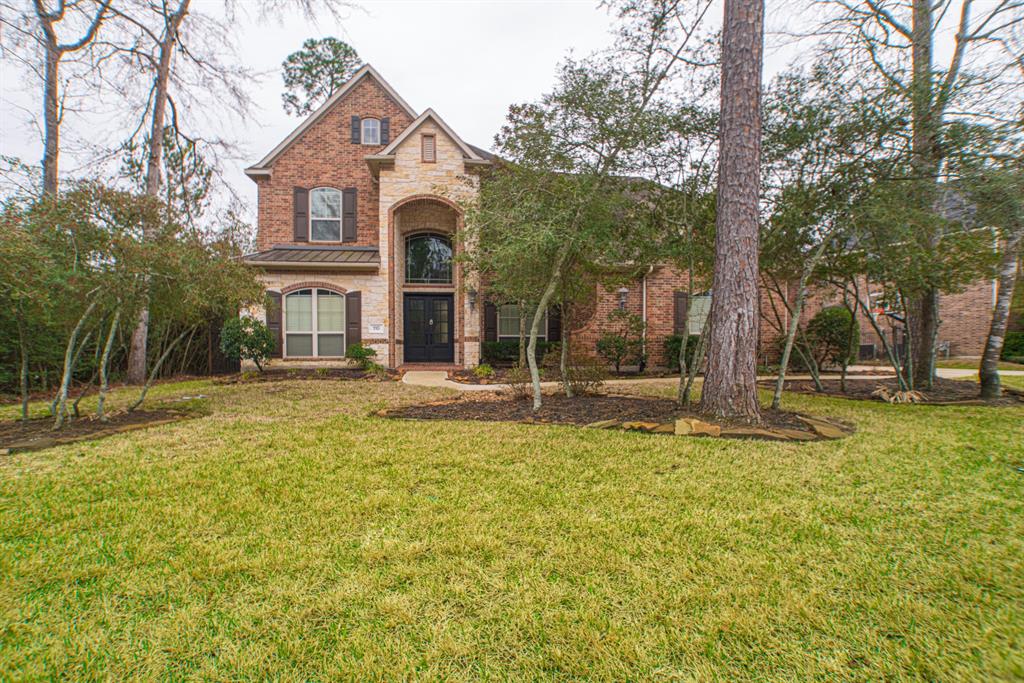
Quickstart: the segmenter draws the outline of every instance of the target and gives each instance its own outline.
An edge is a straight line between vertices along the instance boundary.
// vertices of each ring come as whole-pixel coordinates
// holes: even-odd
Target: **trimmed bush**
[[[806,336],[814,357],[820,367],[832,365],[842,365],[844,356],[847,364],[856,362],[860,343],[859,325],[853,320],[850,311],[842,306],[831,306],[822,309],[807,323]],[[853,322],[853,334],[850,338],[850,327]]]
[[[249,317],[229,318],[224,324],[220,333],[220,349],[226,358],[237,361],[250,360],[255,363],[260,372],[273,352],[274,346],[274,336],[262,321]]]
[[[485,364],[480,364],[473,369],[473,374],[480,379],[487,379],[494,376],[494,368],[488,364],[484,363]]]
[[[376,356],[376,350],[358,343],[349,345],[346,350],[345,357],[350,360],[356,361],[362,369],[366,370],[370,369],[370,366],[375,364],[373,360]]]

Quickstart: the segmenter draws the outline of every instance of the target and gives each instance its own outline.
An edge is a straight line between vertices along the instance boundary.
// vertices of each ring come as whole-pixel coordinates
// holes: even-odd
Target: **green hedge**
[[[1010,332],[1006,334],[1001,354],[1001,359],[1007,361],[1013,362],[1014,359],[1019,359],[1024,356],[1024,332],[1018,331],[1016,332]]]
[[[664,340],[664,348],[668,363],[668,366],[671,371],[679,371],[679,365],[678,360],[682,339],[682,335],[671,335]],[[691,335],[687,338],[686,361],[688,366],[693,362],[693,358],[696,351],[696,347],[699,340],[699,335]]]
[[[519,343],[517,339],[512,340],[492,341],[485,341],[482,345],[482,361],[491,364],[505,364],[518,362],[519,356]],[[537,343],[536,354],[538,360],[542,359],[549,346],[548,342],[538,339]]]

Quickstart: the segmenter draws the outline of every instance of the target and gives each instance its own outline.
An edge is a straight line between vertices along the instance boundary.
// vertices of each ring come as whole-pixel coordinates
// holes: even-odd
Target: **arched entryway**
[[[410,197],[391,209],[393,262],[390,275],[392,284],[392,321],[396,363],[429,363],[444,364],[465,362],[461,346],[466,317],[459,269],[456,264],[457,245],[456,234],[461,224],[461,214],[458,208],[448,200],[432,196]]]

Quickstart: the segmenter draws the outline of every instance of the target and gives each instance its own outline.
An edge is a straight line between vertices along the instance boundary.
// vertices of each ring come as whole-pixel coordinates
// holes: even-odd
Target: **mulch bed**
[[[143,428],[176,422],[198,416],[194,413],[173,410],[159,409],[155,410],[140,410],[130,413],[119,413],[111,414],[108,421],[104,422],[92,416],[70,420],[58,431],[53,430],[54,419],[50,417],[32,419],[25,423],[18,421],[0,421],[0,454],[40,450],[59,445],[94,439]]]
[[[815,430],[807,420],[825,422],[818,419],[782,411],[764,411],[762,425],[755,429],[743,423],[710,422],[703,416],[691,411],[682,410],[672,399],[601,394],[568,398],[560,394],[546,394],[540,411],[533,413],[531,401],[514,399],[504,392],[460,396],[455,399],[403,407],[379,412],[381,417],[426,420],[466,420],[470,421],[570,425],[604,429],[622,429],[664,434],[686,434],[732,438],[758,438],[776,440],[808,441],[823,438],[838,438],[853,432],[852,427],[833,422],[818,426],[829,436]],[[693,424],[682,431],[677,430],[677,420],[689,421]]]
[[[932,389],[920,392],[924,395],[926,404],[939,405],[978,405],[1011,406],[1024,404],[1024,393],[1011,388],[1003,387],[1003,397],[993,401],[983,401],[980,397],[980,384],[972,381],[936,378]],[[872,394],[882,387],[893,393],[899,389],[895,378],[880,378],[875,380],[859,379],[851,379],[846,382],[846,392],[841,392],[839,380],[822,380],[824,392],[817,392],[813,382],[809,380],[786,380],[784,390],[792,392],[831,396],[856,400],[885,401],[880,397]],[[775,382],[771,380],[758,383],[765,388],[774,388]]]
[[[215,380],[215,383],[224,385],[287,381],[292,380],[331,380],[340,381],[361,380],[390,381],[400,378],[400,374],[392,370],[380,375],[359,368],[337,367],[339,368],[325,367],[323,368],[268,368],[261,373],[256,371],[237,374]]]

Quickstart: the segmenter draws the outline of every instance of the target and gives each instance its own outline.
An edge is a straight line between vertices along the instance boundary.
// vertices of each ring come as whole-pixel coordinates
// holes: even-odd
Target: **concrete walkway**
[[[426,370],[409,370],[403,375],[402,382],[415,386],[436,387],[464,391],[501,391],[509,388],[508,384],[496,384],[482,385],[461,383],[450,380],[446,371]],[[614,379],[606,381],[606,385],[659,384],[672,385],[678,384],[678,377],[664,377],[660,378]],[[964,369],[937,368],[937,375],[942,378],[954,379],[975,376],[978,370]],[[876,380],[891,377],[893,375],[848,374],[847,380]],[[1008,376],[1024,376],[1024,370],[1004,370],[999,374]],[[850,372],[861,372],[878,369],[870,366],[850,366]],[[810,375],[787,375],[787,379],[798,380],[811,380]],[[541,382],[542,388],[558,387],[559,382]],[[837,374],[824,374],[821,379],[839,379]],[[759,381],[774,379],[775,375],[758,376]]]

